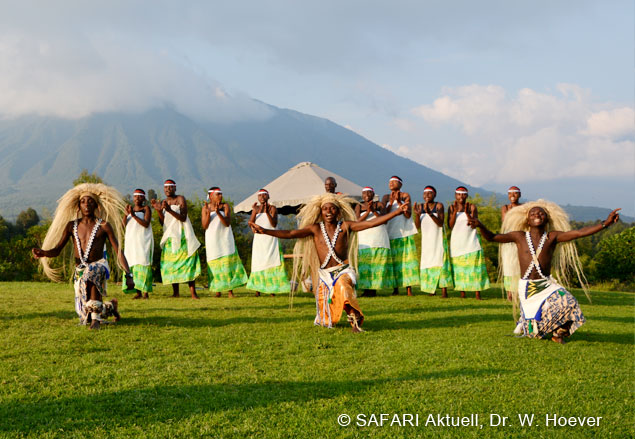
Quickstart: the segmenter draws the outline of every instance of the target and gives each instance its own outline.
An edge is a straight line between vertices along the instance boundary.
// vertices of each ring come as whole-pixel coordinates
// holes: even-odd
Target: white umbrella
[[[357,199],[361,199],[362,187],[341,176],[310,162],[302,162],[291,168],[285,173],[263,187],[269,191],[270,196],[269,203],[276,206],[281,214],[294,213],[299,205],[306,204],[313,196],[325,193],[324,180],[329,176],[335,178],[337,183],[336,191],[349,195]],[[257,200],[257,191],[233,207],[236,213],[247,213],[251,211],[253,205]]]

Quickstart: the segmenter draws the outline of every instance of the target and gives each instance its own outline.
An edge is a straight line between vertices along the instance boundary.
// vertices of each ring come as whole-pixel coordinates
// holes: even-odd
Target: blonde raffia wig
[[[566,232],[572,230],[567,213],[561,207],[550,201],[539,199],[539,200],[525,203],[508,211],[501,229],[501,234],[517,231],[527,232],[530,228],[528,222],[528,215],[530,210],[535,207],[540,207],[545,211],[548,217],[548,222],[545,232],[556,231]],[[573,241],[558,244],[552,259],[551,275],[564,286],[569,287],[569,281],[572,275],[576,275],[587,298],[591,300],[588,289],[587,280],[583,273],[576,246]],[[515,268],[520,278],[518,251],[510,251],[504,253],[504,258],[501,262]],[[514,295],[515,305],[518,296]]]
[[[327,203],[331,203],[338,207],[340,212],[339,216],[339,220],[346,221],[357,221],[356,216],[351,205],[358,202],[352,198],[342,195],[326,193],[315,197],[301,209],[297,216],[298,224],[298,228],[301,229],[323,221],[321,208]],[[320,264],[315,245],[313,235],[309,237],[298,239],[294,248],[294,254],[302,256],[294,258],[294,262],[293,279],[296,281],[304,279],[308,276],[311,276],[314,294],[318,284],[318,271]],[[357,258],[358,248],[357,233],[351,232],[349,236],[348,245],[348,257],[349,265],[357,272]]]
[[[121,216],[124,212],[125,204],[121,194],[115,189],[100,183],[84,183],[74,187],[65,193],[59,200],[53,219],[42,244],[42,249],[51,249],[59,243],[69,222],[82,217],[79,207],[80,199],[85,196],[89,196],[97,202],[97,208],[95,212],[95,217],[100,218],[109,224],[113,230],[119,244],[120,253],[123,233],[123,226],[121,222]],[[45,274],[53,281],[60,281],[60,270],[52,268],[49,264],[48,258],[42,257],[40,260]]]

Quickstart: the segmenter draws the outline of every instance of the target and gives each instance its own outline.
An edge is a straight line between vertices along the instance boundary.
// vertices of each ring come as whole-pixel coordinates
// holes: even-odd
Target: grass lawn
[[[310,295],[297,296],[291,310],[287,296],[257,298],[241,288],[236,299],[213,298],[204,290],[200,301],[168,298],[169,290],[159,285],[148,301],[133,301],[112,284],[110,297],[118,297],[123,321],[94,332],[77,325],[71,285],[43,283],[0,283],[0,437],[74,438],[139,437],[273,437],[342,438],[355,437],[620,438],[635,436],[634,382],[635,294],[593,291],[591,305],[580,291],[574,291],[588,320],[564,347],[547,340],[530,340],[510,336],[514,326],[510,308],[497,288],[484,292],[484,301],[458,298],[454,292],[448,300],[424,295],[391,297],[387,291],[375,298],[359,298],[366,317],[364,334],[352,334],[344,319],[333,331],[312,326],[316,304]],[[478,414],[480,426],[453,427],[426,425],[429,414],[454,417]],[[381,415],[419,415],[419,426],[355,425]],[[601,418],[599,426],[545,427],[546,416]],[[489,426],[490,413],[508,417],[507,426]],[[521,427],[517,415],[535,415],[534,425]],[[339,414],[349,414],[353,423],[346,428],[337,424]]]

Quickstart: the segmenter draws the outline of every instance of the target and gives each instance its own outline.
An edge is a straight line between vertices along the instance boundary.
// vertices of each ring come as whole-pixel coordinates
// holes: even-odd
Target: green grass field
[[[133,301],[112,284],[110,297],[118,297],[123,321],[95,333],[77,325],[71,286],[46,283],[0,283],[0,437],[116,438],[123,437],[280,437],[335,438],[366,437],[623,438],[635,435],[633,392],[634,388],[635,294],[594,291],[591,305],[580,291],[575,291],[588,322],[563,346],[547,341],[510,337],[514,325],[509,304],[502,300],[500,290],[486,290],[482,303],[472,299],[414,296],[359,298],[366,317],[365,333],[353,335],[344,321],[333,331],[312,326],[316,306],[311,295],[297,295],[290,310],[288,296],[254,298],[252,293],[238,289],[238,298],[214,298],[203,290],[201,301],[168,298],[168,289],[160,285],[148,301]],[[479,414],[479,426],[449,427],[426,425],[429,414],[455,417]],[[599,426],[545,427],[545,414],[567,417],[600,417]],[[388,425],[395,415],[419,415],[419,426]],[[363,416],[367,423],[382,413],[391,415],[383,425],[356,426]],[[506,427],[489,425],[490,413],[509,417]],[[534,425],[521,427],[517,415],[535,415]],[[339,415],[348,414],[353,420],[348,428],[337,425]]]

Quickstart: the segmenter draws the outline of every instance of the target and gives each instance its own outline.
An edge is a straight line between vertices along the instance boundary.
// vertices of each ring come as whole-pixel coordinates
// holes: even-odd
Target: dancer
[[[237,251],[231,226],[231,210],[229,204],[223,202],[222,190],[215,186],[208,190],[208,203],[203,204],[201,215],[202,225],[205,230],[205,240],[210,292],[215,292],[215,297],[221,297],[221,291],[228,291],[228,297],[234,297],[233,288],[247,283],[247,275]]]
[[[387,232],[389,237],[395,282],[395,286],[393,291],[393,295],[399,295],[399,287],[406,287],[408,296],[412,296],[412,290],[411,285],[416,284],[419,280],[419,264],[417,257],[416,245],[414,235],[418,232],[411,217],[411,199],[409,194],[401,191],[403,183],[401,178],[397,176],[392,176],[389,181],[389,188],[392,193],[384,195],[382,202],[384,206],[384,213],[390,212],[400,209],[402,205],[408,206],[403,215],[387,223]]]
[[[508,253],[515,253],[517,250],[515,244],[511,243],[504,243],[499,245],[499,267],[501,267],[499,273],[502,272],[504,289],[507,293],[507,301],[513,301],[513,297],[517,292],[518,281],[520,278],[520,274],[518,266],[510,266],[503,263],[504,260],[509,259]],[[501,223],[504,222],[506,214],[512,209],[523,204],[519,202],[521,195],[521,190],[516,186],[511,186],[508,190],[508,197],[510,204],[503,205],[501,208]]]
[[[102,184],[85,183],[76,186],[65,193],[58,203],[53,220],[46,235],[42,246],[49,249],[33,248],[32,255],[40,260],[45,273],[51,280],[60,281],[59,269],[54,269],[49,265],[48,258],[57,257],[71,238],[73,242],[73,251],[76,268],[73,277],[75,292],[75,308],[82,325],[90,325],[90,329],[98,330],[111,314],[116,322],[120,319],[117,300],[114,298],[109,302],[102,301],[106,295],[106,282],[110,275],[110,268],[104,256],[104,247],[107,239],[110,243],[113,251],[117,256],[119,266],[124,270],[126,284],[129,289],[134,289],[134,281],[124,254],[120,250],[118,244],[122,234],[122,225],[119,219],[124,207],[123,199],[115,189]]]
[[[437,287],[442,288],[442,297],[447,298],[447,287],[453,287],[453,281],[447,241],[444,228],[444,207],[442,203],[435,201],[436,189],[432,186],[425,186],[423,193],[424,204],[414,204],[414,221],[417,228],[421,230],[421,250],[420,279],[421,291],[435,296]]]
[[[126,214],[123,218],[123,225],[125,229],[124,254],[130,266],[136,289],[136,294],[133,299],[149,299],[149,293],[153,291],[152,286],[153,281],[152,266],[154,244],[154,240],[151,225],[151,209],[146,203],[146,197],[144,189],[135,189],[133,196],[133,206],[126,205],[125,210]]]
[[[275,297],[275,293],[290,293],[290,285],[283,261],[283,257],[278,238],[261,234],[255,234],[253,240],[251,266],[251,271],[247,285],[247,289],[256,290],[256,297],[260,296],[261,292]],[[260,189],[257,196],[260,204],[254,203],[249,223],[254,223],[269,229],[277,229],[278,219],[278,213],[276,207],[269,204],[269,192],[264,189]]]
[[[358,232],[358,279],[357,288],[364,290],[362,297],[375,297],[377,289],[394,288],[395,284],[390,249],[390,243],[385,224]],[[384,208],[383,203],[374,201],[375,193],[372,187],[363,187],[362,194],[363,204],[355,205],[355,213],[358,221],[364,221],[371,220],[381,215]]]
[[[162,249],[160,266],[163,285],[171,284],[173,291],[172,297],[179,297],[179,284],[187,282],[192,299],[198,299],[195,287],[195,280],[201,273],[200,260],[197,251],[200,245],[188,216],[187,202],[184,196],[176,194],[176,184],[173,180],[169,179],[164,182],[164,192],[167,198],[160,203],[155,199],[151,200],[152,207],[157,211],[159,220],[165,230],[160,243]]]
[[[515,256],[505,263],[516,263],[524,274],[518,285],[521,315],[515,332],[533,338],[544,338],[551,333],[553,342],[564,343],[566,338],[575,332],[585,321],[577,300],[559,282],[567,283],[567,273],[574,271],[578,274],[578,278],[586,294],[587,289],[575,245],[570,241],[597,233],[619,221],[618,209],[613,210],[606,219],[599,224],[582,228],[578,230],[571,230],[567,215],[558,205],[544,200],[538,200],[515,208],[507,213],[501,235],[490,232],[476,217],[469,220],[471,227],[478,227],[486,240],[501,243],[513,243],[518,247]],[[559,253],[554,253],[558,244],[562,244]]]
[[[353,332],[360,332],[364,319],[357,300],[355,290],[355,272],[358,248],[356,232],[383,224],[407,210],[407,205],[402,204],[399,210],[394,210],[390,214],[367,221],[355,221],[355,215],[350,205],[355,200],[344,196],[328,193],[313,198],[298,214],[299,230],[269,230],[251,222],[250,226],[255,233],[261,233],[286,239],[299,239],[293,252],[303,256],[294,260],[294,280],[306,278],[310,273],[315,290],[316,306],[317,314],[313,324],[331,328],[340,320],[342,311],[345,311]]]
[[[461,297],[465,299],[465,291],[475,291],[476,300],[481,300],[480,291],[487,289],[490,285],[481,244],[476,231],[468,225],[468,221],[473,218],[478,219],[478,211],[476,206],[467,202],[468,190],[463,186],[459,186],[455,191],[455,200],[448,210],[448,225],[452,231],[450,241],[450,251],[455,289],[461,290]]]

